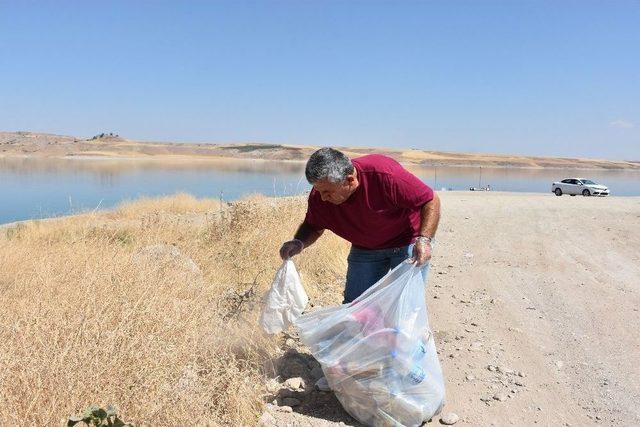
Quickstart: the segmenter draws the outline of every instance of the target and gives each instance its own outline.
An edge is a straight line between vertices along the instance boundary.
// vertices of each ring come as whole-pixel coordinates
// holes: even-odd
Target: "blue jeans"
[[[343,304],[350,303],[378,281],[392,269],[408,258],[412,256],[413,244],[396,248],[373,250],[362,249],[352,246],[347,259],[348,265],[346,283]],[[429,262],[421,267],[421,271],[425,284],[429,268]]]

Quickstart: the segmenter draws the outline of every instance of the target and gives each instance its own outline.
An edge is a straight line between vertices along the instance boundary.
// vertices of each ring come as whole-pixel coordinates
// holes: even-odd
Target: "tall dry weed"
[[[148,425],[221,424],[254,424],[261,410],[266,371],[279,352],[275,338],[264,336],[258,325],[260,302],[280,264],[277,252],[281,242],[290,238],[305,212],[304,198],[277,199],[254,197],[227,206],[216,200],[198,200],[185,194],[173,197],[132,202],[107,213],[95,213],[48,221],[42,221],[0,230],[0,350],[0,425],[57,425],[92,404],[115,404],[125,420]],[[311,299],[315,304],[340,303],[347,245],[336,237],[328,234],[296,260]]]

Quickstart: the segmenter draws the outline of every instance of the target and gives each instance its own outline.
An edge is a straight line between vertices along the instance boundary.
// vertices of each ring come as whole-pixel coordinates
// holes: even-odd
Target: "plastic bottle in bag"
[[[388,397],[383,395],[384,399],[379,403],[378,407],[385,414],[378,414],[385,421],[380,425],[391,425],[414,426],[421,425],[424,415],[423,407],[419,402],[412,398],[411,394],[405,392],[406,386],[406,382],[403,376],[397,374],[392,376],[387,377],[387,384],[389,393]]]
[[[407,383],[407,385],[415,385],[420,383],[426,378],[426,374],[420,362],[408,357],[401,353],[394,351],[391,354],[392,365],[394,369],[400,376],[403,382]]]
[[[410,396],[405,394],[399,394],[394,396],[386,407],[386,412],[393,417],[393,419],[402,425],[407,426],[418,426],[423,423],[425,416],[422,405]]]
[[[394,369],[409,386],[421,383],[426,378],[426,373],[423,368],[423,359],[427,352],[427,345],[421,340],[414,341],[411,350],[407,351],[402,351],[402,348],[396,348],[391,353],[391,364]]]
[[[395,335],[394,346],[394,351],[405,352],[409,352],[413,347],[415,343],[415,339],[408,333],[403,329],[397,328],[393,329]]]
[[[419,335],[420,338],[416,338],[414,335],[410,334],[407,330],[399,328],[394,328],[395,337],[394,346],[396,350],[404,352],[414,351],[416,347],[416,343],[422,343],[422,349],[423,355],[426,354],[426,346],[431,336],[429,329]]]

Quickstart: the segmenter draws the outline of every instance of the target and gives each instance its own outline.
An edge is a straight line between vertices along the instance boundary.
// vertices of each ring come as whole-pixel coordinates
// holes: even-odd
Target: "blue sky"
[[[0,1],[0,131],[26,130],[85,136],[105,131],[136,139],[203,142],[241,142],[417,148],[421,149],[640,160],[640,1],[368,1],[198,1],[178,2],[146,1]]]

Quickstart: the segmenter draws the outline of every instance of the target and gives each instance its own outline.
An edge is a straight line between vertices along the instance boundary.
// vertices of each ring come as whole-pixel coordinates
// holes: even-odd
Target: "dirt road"
[[[640,425],[640,251],[640,198],[593,198],[511,193],[475,194],[445,193],[443,219],[439,234],[440,243],[433,264],[429,305],[433,327],[438,330],[440,354],[448,383],[448,410],[456,411],[465,423],[471,425],[506,424],[583,425],[601,421],[606,425]],[[505,401],[495,400],[501,392],[509,396]]]
[[[443,209],[428,287],[428,307],[447,384],[447,404],[444,412],[454,412],[461,417],[456,425],[547,425],[551,426],[616,425],[640,425],[640,198],[557,197],[551,194],[441,192]],[[303,419],[271,409],[276,418],[265,424],[280,425],[286,420],[298,425],[327,425],[326,421],[354,424],[331,407],[332,400],[325,400],[327,418],[318,407]]]

